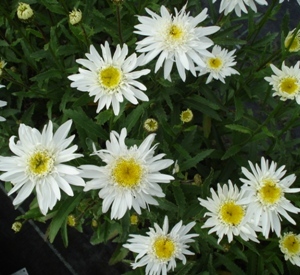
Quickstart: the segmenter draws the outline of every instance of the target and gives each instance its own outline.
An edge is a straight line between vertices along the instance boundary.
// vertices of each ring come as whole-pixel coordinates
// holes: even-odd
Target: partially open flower
[[[34,14],[33,10],[31,9],[30,5],[22,2],[19,2],[19,4],[17,10],[17,15],[20,20],[22,20],[26,21],[32,18]]]
[[[11,225],[13,226],[11,227],[14,232],[17,233],[21,230],[22,226],[22,223],[20,222],[15,222]]]
[[[285,39],[284,44],[286,48],[287,48],[289,52],[298,52],[300,49],[300,30],[298,30],[296,34],[294,33],[295,29],[291,31],[290,31]]]

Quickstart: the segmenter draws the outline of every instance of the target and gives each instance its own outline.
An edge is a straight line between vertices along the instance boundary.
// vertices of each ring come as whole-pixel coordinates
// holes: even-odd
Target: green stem
[[[123,39],[121,25],[120,9],[120,6],[118,5],[116,5],[116,11],[118,26],[118,32],[119,36],[120,44],[123,44]]]

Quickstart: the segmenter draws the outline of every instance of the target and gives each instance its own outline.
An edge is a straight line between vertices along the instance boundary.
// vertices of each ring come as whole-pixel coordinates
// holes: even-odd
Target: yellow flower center
[[[279,85],[280,85],[280,89],[284,92],[290,94],[294,94],[298,92],[299,90],[299,84],[297,83],[297,79],[294,77],[287,77],[283,79],[282,79]]]
[[[295,234],[290,233],[283,237],[281,244],[281,246],[285,249],[290,253],[292,254],[296,254],[300,253],[300,241]]]
[[[125,187],[132,188],[138,185],[139,185],[140,182],[142,178],[143,172],[142,166],[138,163],[137,163],[135,159],[131,158],[132,159],[126,159],[120,158],[117,162],[114,168],[113,167],[112,175],[116,183],[120,186]]]
[[[274,180],[270,179],[265,179],[262,181],[263,185],[258,191],[258,193],[262,203],[272,205],[278,202],[280,199],[282,195],[282,191],[281,189]]]
[[[119,86],[120,83],[122,79],[122,74],[121,70],[115,67],[111,66],[101,70],[99,73],[99,78],[100,82],[105,88],[109,89],[113,89]]]
[[[174,255],[176,247],[174,241],[171,239],[167,237],[158,237],[154,242],[153,246],[156,257],[162,260],[168,260]]]
[[[41,177],[45,176],[51,172],[53,170],[54,162],[53,156],[51,155],[49,151],[45,150],[39,150],[30,156],[28,164],[28,168],[29,172],[35,176]]]
[[[229,201],[227,202],[226,202],[221,206],[219,214],[222,221],[227,224],[230,225],[234,226],[239,225],[243,218],[244,218],[245,212],[243,207],[237,204],[233,201]]]
[[[209,68],[216,70],[220,69],[222,67],[223,63],[222,59],[218,58],[220,57],[217,57],[213,58],[209,58],[207,63],[208,63]]]
[[[172,39],[177,40],[181,39],[183,35],[183,32],[182,28],[181,28],[178,26],[174,24],[172,24],[169,30],[169,35]]]

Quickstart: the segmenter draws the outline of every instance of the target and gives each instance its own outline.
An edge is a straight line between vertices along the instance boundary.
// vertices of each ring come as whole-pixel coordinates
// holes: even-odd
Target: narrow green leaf
[[[196,156],[187,160],[181,164],[180,168],[183,172],[184,171],[192,167],[194,167],[201,161],[210,155],[214,150],[215,149],[206,149],[208,150],[204,150],[196,155]]]
[[[69,197],[64,200],[61,204],[56,214],[53,218],[49,226],[49,233],[48,237],[50,242],[53,243],[54,240],[57,234],[63,225],[64,222],[66,221],[67,217],[75,208],[84,195],[83,191],[82,193],[75,194],[74,197]]]
[[[181,217],[185,211],[186,205],[186,199],[183,191],[180,185],[178,186],[172,185],[173,193],[176,203],[177,204],[179,213]]]
[[[221,160],[223,160],[227,159],[232,156],[236,155],[242,148],[240,145],[234,145],[228,149],[222,157]]]
[[[111,257],[108,263],[110,264],[108,265],[113,265],[121,261],[128,255],[129,252],[130,251],[122,246],[122,245],[118,245],[118,246]]]
[[[227,124],[229,125],[225,125],[225,127],[231,130],[247,134],[251,134],[252,133],[251,129],[248,128],[244,126],[236,124]]]
[[[127,127],[127,131],[130,132],[130,131],[136,124],[144,112],[144,108],[143,105],[138,105],[128,116],[126,120],[127,121],[128,121]]]

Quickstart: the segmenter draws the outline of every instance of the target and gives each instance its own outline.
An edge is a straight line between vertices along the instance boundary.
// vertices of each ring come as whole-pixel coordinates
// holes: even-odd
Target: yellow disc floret
[[[213,57],[215,58],[210,58],[207,60],[207,64],[209,68],[214,70],[218,70],[222,68],[223,63],[222,59],[221,59],[218,57]]]
[[[173,23],[170,27],[169,32],[170,37],[175,40],[181,39],[183,34],[183,32],[182,28],[181,28],[178,26],[174,24]]]
[[[168,237],[162,236],[163,237],[159,237],[154,241],[153,246],[154,252],[156,257],[161,260],[168,260],[174,255],[176,248],[174,241]]]
[[[300,253],[300,240],[299,236],[290,232],[290,233],[284,235],[280,242],[280,245],[283,250],[289,254],[293,255],[298,254]]]
[[[239,225],[245,215],[245,211],[243,207],[240,205],[236,204],[236,202],[230,200],[222,204],[221,208],[220,206],[219,216],[222,221],[223,222],[228,225],[233,226]]]
[[[143,172],[142,166],[134,159],[132,158],[128,159],[120,158],[116,163],[112,171],[112,175],[114,179],[115,182],[120,186],[130,188],[136,187],[140,183],[142,178]]]
[[[299,90],[299,84],[296,77],[286,77],[282,79],[279,85],[281,90],[281,91],[287,93],[291,95],[297,93]]]
[[[122,79],[122,74],[121,70],[115,67],[111,66],[107,67],[107,68],[100,70],[99,75],[99,80],[102,85],[106,88],[112,90],[110,89],[114,89],[118,87]]]
[[[54,164],[54,159],[52,155],[48,150],[37,150],[29,157],[28,166],[28,170],[30,174],[34,176],[41,177],[45,176],[52,172]]]
[[[281,189],[276,182],[272,179],[265,179],[262,181],[263,185],[258,191],[259,196],[262,204],[268,205],[272,205],[277,203],[280,199],[282,195],[282,191]]]

